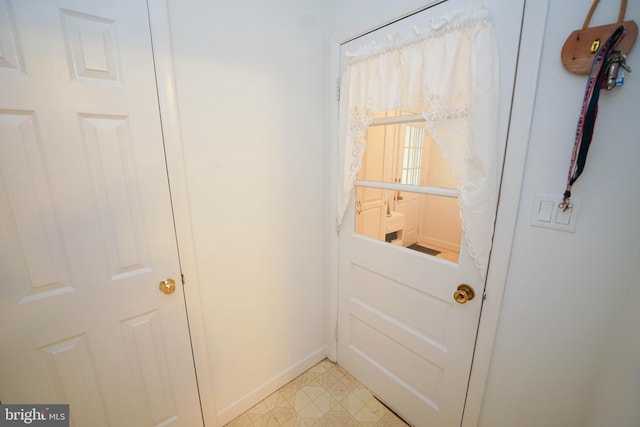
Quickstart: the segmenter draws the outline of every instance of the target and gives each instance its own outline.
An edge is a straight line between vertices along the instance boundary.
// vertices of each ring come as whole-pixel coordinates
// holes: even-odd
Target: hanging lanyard
[[[577,127],[576,138],[572,154],[571,162],[568,175],[566,189],[563,196],[563,200],[558,207],[564,211],[572,206],[570,200],[572,186],[581,174],[585,166],[588,151],[592,138],[598,110],[598,101],[601,88],[605,82],[610,62],[609,56],[614,47],[625,33],[624,26],[620,25],[604,44],[600,48],[596,54],[591,69],[587,83],[584,99]]]

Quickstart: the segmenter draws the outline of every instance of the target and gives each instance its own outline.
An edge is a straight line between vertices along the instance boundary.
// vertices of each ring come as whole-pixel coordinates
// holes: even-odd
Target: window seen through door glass
[[[455,189],[455,180],[441,151],[426,129],[424,120],[417,114],[411,111],[397,111],[376,114],[374,122],[369,128],[366,135],[367,143],[367,148],[363,156],[361,168],[357,176],[357,180],[384,182]],[[388,123],[388,121],[399,118],[406,121],[399,123]]]

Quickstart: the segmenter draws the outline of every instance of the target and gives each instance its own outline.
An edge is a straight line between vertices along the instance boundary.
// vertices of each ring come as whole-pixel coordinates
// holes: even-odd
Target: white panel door
[[[457,262],[426,254],[359,234],[356,226],[358,207],[353,199],[339,235],[338,362],[368,387],[384,402],[413,426],[444,427],[460,426],[462,418],[482,302],[484,284],[462,236]],[[523,5],[523,1],[489,0],[488,4],[496,28],[501,58],[501,88],[500,135],[504,142],[509,110]],[[342,54],[356,51],[358,47],[397,32],[407,33],[413,26],[425,29],[433,18],[437,19],[454,10],[466,10],[471,0],[450,0],[343,45]],[[460,284],[470,284],[475,290],[475,298],[464,304],[455,302],[454,294]],[[396,188],[387,182],[382,185],[363,183],[357,187],[356,195],[364,189],[388,188],[412,200],[414,195],[407,196],[406,186]],[[443,206],[455,201],[455,191],[451,189],[447,199],[437,195],[419,196],[441,201]],[[460,222],[455,211],[454,220]],[[366,410],[361,415],[366,418]]]
[[[0,343],[0,398],[3,403],[69,403],[72,426],[202,426],[202,422],[179,269],[159,115],[146,0],[0,0]],[[178,289],[172,294],[160,293],[159,282],[166,278],[176,279]]]

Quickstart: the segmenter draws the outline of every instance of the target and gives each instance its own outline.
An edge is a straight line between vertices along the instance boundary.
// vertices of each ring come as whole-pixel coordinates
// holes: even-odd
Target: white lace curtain
[[[384,43],[366,46],[353,54],[348,54],[348,62],[342,81],[340,113],[341,137],[345,145],[343,181],[338,190],[338,225],[341,223],[353,192],[354,184],[366,146],[365,133],[376,112],[400,109],[419,109],[426,120],[426,128],[443,152],[456,181],[461,220],[467,245],[481,276],[485,277],[493,232],[498,191],[501,145],[497,139],[499,88],[498,51],[492,24],[486,7],[473,6],[467,10],[450,14],[438,21],[432,21],[429,27],[405,37],[397,35],[389,36]]]

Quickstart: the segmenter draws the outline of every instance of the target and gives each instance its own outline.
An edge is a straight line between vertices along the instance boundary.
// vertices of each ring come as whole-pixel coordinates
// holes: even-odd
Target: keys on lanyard
[[[608,62],[608,72],[607,79],[604,87],[608,90],[612,90],[616,87],[622,86],[624,82],[624,71],[631,72],[631,68],[626,64],[626,55],[619,51],[614,51],[609,55]]]
[[[561,201],[558,205],[558,209],[564,212],[573,208],[573,205],[570,200],[570,196],[565,195],[563,198],[562,203]]]

